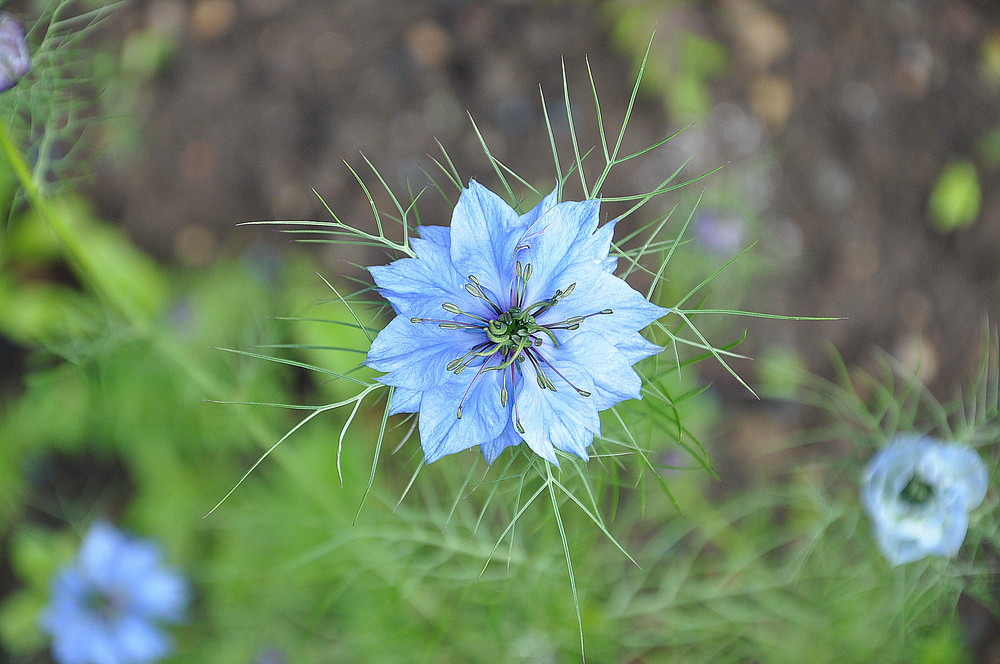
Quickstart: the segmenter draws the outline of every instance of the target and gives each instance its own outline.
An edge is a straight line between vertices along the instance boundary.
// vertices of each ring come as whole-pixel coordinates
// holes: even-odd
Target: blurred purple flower
[[[738,216],[708,212],[698,216],[695,221],[694,231],[697,241],[707,250],[714,253],[726,254],[735,253],[742,249],[747,229],[747,223]]]
[[[941,443],[931,438],[914,434],[902,434],[872,458],[865,468],[861,482],[862,503],[872,522],[876,540],[881,551],[894,566],[918,560],[930,555],[950,557],[957,553],[967,533],[969,512],[979,506],[987,493],[988,475],[984,462],[974,450],[958,444]]]
[[[30,61],[24,30],[20,23],[7,12],[0,12],[0,93],[14,86],[28,72]]]
[[[155,661],[167,655],[172,647],[169,638],[156,623],[180,621],[188,602],[188,588],[182,577],[161,567],[160,549],[151,542],[131,538],[106,523],[98,522],[93,525],[84,539],[76,562],[59,573],[52,583],[50,603],[41,617],[42,627],[53,636],[53,657],[58,664],[140,664]]]

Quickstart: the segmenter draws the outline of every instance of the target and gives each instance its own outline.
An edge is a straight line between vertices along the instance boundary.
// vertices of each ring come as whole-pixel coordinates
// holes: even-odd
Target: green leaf
[[[24,528],[14,536],[11,546],[11,563],[20,578],[32,588],[47,589],[52,576],[72,559],[75,547],[70,538],[63,533],[52,533],[36,528]]]
[[[43,647],[45,638],[39,626],[39,616],[45,605],[45,600],[39,593],[21,592],[10,596],[0,607],[0,639],[5,647],[13,652],[24,653],[38,650]]]

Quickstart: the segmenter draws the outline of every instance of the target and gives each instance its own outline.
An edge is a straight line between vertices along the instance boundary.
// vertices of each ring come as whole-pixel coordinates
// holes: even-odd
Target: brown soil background
[[[131,154],[111,153],[99,164],[94,195],[104,215],[119,221],[142,245],[162,258],[194,265],[211,260],[221,248],[279,236],[235,228],[245,220],[327,218],[310,189],[315,188],[343,218],[368,223],[369,207],[342,159],[359,168],[363,151],[394,186],[423,180],[436,137],[447,147],[463,175],[494,181],[465,113],[471,112],[497,156],[534,182],[552,177],[551,157],[538,99],[538,85],[558,107],[562,57],[580,107],[588,106],[587,58],[594,70],[606,118],[620,118],[634,74],[631,62],[610,40],[615,13],[644,3],[415,1],[157,0],[129,2],[108,25],[120,39],[149,27],[169,35],[179,45],[169,67],[141,87],[131,122],[143,140]],[[977,141],[998,122],[998,89],[980,74],[981,48],[1000,26],[1000,12],[992,2],[732,1],[644,6],[657,35],[653,57],[670,57],[670,44],[685,30],[719,41],[731,54],[726,72],[710,81],[713,103],[762,129],[762,140],[747,148],[721,137],[727,125],[707,121],[662,159],[662,173],[690,146],[700,151],[688,174],[726,162],[728,171],[706,187],[723,187],[753,169],[746,189],[760,201],[762,248],[792,242],[795,256],[781,258],[780,273],[751,287],[746,306],[764,311],[846,317],[835,323],[752,322],[747,353],[778,340],[803,354],[811,368],[823,373],[831,343],[851,364],[865,362],[875,347],[923,361],[926,380],[948,395],[977,359],[985,317],[997,321],[1000,232],[998,172],[980,167],[983,209],[972,227],[945,236],[930,227],[927,197],[943,165],[952,158],[976,158]],[[686,118],[668,118],[661,102],[645,95],[632,121],[627,147],[639,147],[687,124]],[[604,190],[619,193],[648,185],[649,173],[619,173]],[[595,131],[582,112],[577,124],[587,146]],[[745,397],[722,377],[720,390],[733,398]],[[565,118],[553,114],[557,131],[565,134]],[[712,301],[725,307],[724,292]]]

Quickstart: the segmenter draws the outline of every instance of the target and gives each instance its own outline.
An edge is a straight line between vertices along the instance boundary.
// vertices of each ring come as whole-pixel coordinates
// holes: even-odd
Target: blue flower
[[[30,59],[23,28],[8,12],[0,12],[0,93],[12,87],[29,71]]]
[[[414,256],[369,269],[379,290],[398,314],[378,335],[369,351],[365,364],[385,374],[378,380],[395,388],[389,413],[419,412],[419,430],[426,463],[477,445],[491,464],[505,448],[525,442],[533,452],[557,466],[556,449],[588,459],[587,449],[600,432],[599,412],[627,399],[640,398],[641,379],[631,366],[661,350],[638,332],[667,313],[612,274],[618,260],[609,256],[615,222],[598,227],[600,201],[558,202],[558,188],[522,216],[500,198],[473,180],[461,195],[453,213],[451,227],[423,226],[412,242]]]
[[[925,436],[905,434],[899,436],[887,447],[876,454],[865,468],[861,483],[863,505],[872,522],[876,540],[882,553],[894,565],[915,561],[930,555],[950,557],[956,554],[965,538],[968,527],[968,514],[985,499],[988,479],[986,467],[976,451],[962,445],[941,443]]]
[[[125,664],[151,662],[166,656],[171,650],[170,638],[157,626],[160,621],[177,622],[182,618],[188,599],[187,585],[180,576],[160,566],[160,550],[151,542],[129,538],[106,523],[94,524],[84,539],[76,563],[58,573],[52,584],[50,602],[42,617],[42,627],[53,636],[53,657],[58,664]]]

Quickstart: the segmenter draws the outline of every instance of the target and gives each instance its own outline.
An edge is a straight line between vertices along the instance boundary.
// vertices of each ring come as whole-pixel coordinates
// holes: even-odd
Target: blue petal
[[[118,660],[124,664],[151,662],[161,659],[169,653],[171,649],[170,642],[163,632],[147,621],[127,615],[112,626],[111,640],[116,648]]]
[[[641,380],[637,373],[633,370],[628,358],[603,337],[595,333],[590,332],[577,335],[557,349],[546,350],[542,355],[561,371],[566,362],[571,362],[585,371],[591,379],[593,384],[591,399],[595,410],[599,411],[607,409],[624,400],[641,398]]]
[[[422,240],[439,245],[443,247],[450,248],[451,244],[451,230],[449,226],[431,225],[417,227]]]
[[[608,255],[608,248],[612,234],[610,230],[595,234],[599,219],[599,201],[593,200],[581,202],[563,202],[544,213],[521,240],[521,244],[529,247],[518,254],[518,260],[532,265],[532,276],[527,283],[526,303],[532,303],[552,296],[556,289],[564,289],[572,283],[583,291],[588,291],[604,269],[603,264]]]
[[[961,503],[962,509],[969,512],[979,506],[985,498],[988,487],[988,472],[982,459],[975,450],[958,444],[949,444],[933,447],[927,454],[926,463],[934,468],[927,470],[928,474],[936,478],[938,482],[956,493],[956,501]]]
[[[524,368],[523,380],[519,381],[515,411],[524,429],[523,439],[535,453],[558,466],[554,448],[576,455],[585,461],[589,458],[586,448],[593,442],[595,434],[600,432],[600,421],[592,397],[583,397],[549,368],[546,372],[558,391],[543,389],[538,385],[532,369]],[[588,373],[581,367],[569,362],[565,362],[558,367],[560,373],[576,387],[593,393],[594,387]]]
[[[382,295],[390,302],[398,313],[408,317],[441,317],[444,313],[440,306],[448,301],[473,310],[481,309],[476,300],[463,289],[466,279],[458,274],[451,264],[450,255],[444,248],[427,242],[424,246],[434,248],[423,252],[421,258],[404,258],[385,266],[371,266],[369,270]]]
[[[30,57],[27,45],[25,32],[22,26],[8,12],[0,12],[0,93],[12,87],[23,77],[27,74],[30,66]]]
[[[558,185],[533,208],[528,212],[521,216],[519,224],[524,231],[522,231],[530,234],[532,227],[537,221],[541,217],[559,203],[559,187]]]
[[[645,297],[630,287],[624,280],[603,271],[590,291],[581,293],[575,291],[556,306],[536,318],[541,323],[563,320],[573,316],[582,316],[606,309],[611,309],[613,314],[592,316],[581,323],[579,330],[564,332],[564,338],[586,331],[597,332],[616,345],[665,315],[669,310],[650,303]]]
[[[176,622],[181,620],[185,609],[188,603],[188,588],[184,580],[178,575],[163,569],[155,569],[148,572],[132,586],[132,608],[136,614],[153,618],[169,620]]]
[[[487,463],[491,465],[505,449],[519,445],[522,441],[521,435],[517,433],[513,422],[509,417],[505,427],[500,435],[496,438],[480,445],[481,450]]]
[[[105,522],[95,522],[82,542],[79,557],[80,570],[85,577],[95,583],[102,589],[108,588],[116,578],[121,550],[127,546],[127,541],[124,535]]]
[[[414,390],[401,387],[395,387],[389,409],[389,415],[401,413],[414,413],[419,411],[421,399],[423,392],[420,390]]]
[[[449,373],[448,378],[434,389],[425,392],[422,398],[419,421],[419,430],[426,463],[430,463],[444,456],[495,440],[502,433],[509,418],[509,401],[507,408],[500,404],[500,371],[487,371],[477,375],[471,368],[459,375]],[[461,403],[463,409],[462,418],[457,418],[457,409]]]
[[[450,373],[446,367],[451,361],[464,355],[477,341],[476,333],[459,330],[444,330],[433,324],[415,324],[405,317],[397,316],[381,331],[372,344],[365,361],[366,365],[378,371],[387,372],[377,380],[384,384],[416,390],[425,390],[436,386],[446,380]]]
[[[636,333],[616,343],[615,347],[626,356],[631,366],[642,360],[659,353],[664,349],[662,347],[646,340],[641,334]]]
[[[521,219],[507,203],[474,180],[470,180],[468,189],[464,189],[454,210],[451,225],[451,258],[456,270],[463,276],[475,275],[500,303],[506,303],[509,298],[509,289],[515,273],[514,251],[523,229]]]

